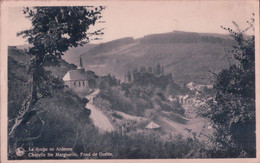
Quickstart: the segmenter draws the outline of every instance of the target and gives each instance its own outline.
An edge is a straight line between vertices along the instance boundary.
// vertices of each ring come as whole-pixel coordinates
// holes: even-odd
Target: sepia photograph
[[[238,1],[183,1],[87,1],[74,3],[69,1],[41,1],[37,3],[4,1],[1,5],[1,141],[1,162],[20,160],[28,161],[33,160],[105,160],[130,159],[134,160],[155,159],[207,159],[227,159],[242,158],[252,159],[251,162],[257,162],[257,145],[256,100],[257,94],[256,83],[257,49],[259,54],[259,22],[259,4],[258,0]]]

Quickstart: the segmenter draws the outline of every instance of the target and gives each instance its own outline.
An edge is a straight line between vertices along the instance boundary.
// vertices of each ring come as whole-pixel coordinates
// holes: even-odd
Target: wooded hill
[[[29,137],[34,137],[40,134],[41,136],[37,139],[33,140],[34,145],[41,147],[69,146],[73,146],[75,131],[78,127],[84,127],[88,128],[93,125],[88,118],[85,107],[86,100],[80,98],[68,89],[64,88],[60,79],[53,78],[56,86],[52,88],[52,95],[47,98],[40,99],[36,106],[37,110],[37,116],[41,118],[44,122],[43,126],[35,116],[29,116],[25,118],[23,128],[19,129],[19,139],[17,142],[17,147],[21,146],[23,142],[23,148],[27,149],[29,145],[29,141],[24,141]],[[29,93],[31,82],[30,77],[27,73],[26,64],[29,60],[30,56],[24,52],[14,47],[9,47],[8,50],[8,121],[9,119],[8,128],[8,133],[10,131],[15,119],[19,114],[21,107]],[[63,61],[60,68],[56,69],[54,75],[60,76],[69,69],[75,67]],[[15,149],[9,149],[13,153],[9,153],[9,158],[12,159],[16,157],[15,153]],[[66,135],[66,138],[62,138],[62,135]]]
[[[232,60],[231,56],[227,56],[225,52],[231,48],[233,42],[228,35],[186,32],[174,31],[175,32],[160,34],[153,34],[137,39],[129,38],[124,38],[97,45],[93,44],[88,44],[78,49],[72,49],[65,54],[64,59],[70,63],[78,64],[80,54],[82,56],[83,66],[87,69],[93,70],[98,75],[105,75],[109,73],[114,75],[123,81],[125,75],[128,71],[132,72],[136,68],[153,66],[161,63],[165,69],[165,73],[172,73],[174,81],[181,83],[197,82],[203,84],[209,83],[209,76],[211,75],[210,71],[217,73],[224,68],[226,68]]]

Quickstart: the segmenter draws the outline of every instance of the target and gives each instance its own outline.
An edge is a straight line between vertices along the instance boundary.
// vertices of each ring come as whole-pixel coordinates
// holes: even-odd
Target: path
[[[115,111],[116,113],[120,115],[124,118],[128,120],[138,121],[142,121],[147,119],[143,117],[133,116],[128,114],[120,111]]]
[[[163,113],[165,114],[163,115],[158,116],[158,121],[159,125],[167,131],[170,132],[182,135],[183,137],[187,137],[191,136],[191,133],[194,132],[201,136],[201,139],[206,139],[208,138],[203,135],[207,135],[209,136],[213,134],[213,130],[207,127],[207,123],[206,119],[201,118],[197,117],[196,116],[192,108],[194,106],[190,105],[185,105],[187,111],[189,110],[187,117],[185,117],[179,116],[188,122],[184,123],[180,123],[175,120],[175,121],[166,114],[167,112]],[[174,114],[172,113],[168,113],[168,115]]]
[[[105,115],[93,104],[93,98],[98,94],[100,90],[98,89],[91,93],[91,94],[86,96],[86,98],[90,101],[86,104],[86,108],[87,108],[91,110],[90,118],[93,122],[95,126],[99,129],[100,132],[111,132],[115,130],[113,126]]]

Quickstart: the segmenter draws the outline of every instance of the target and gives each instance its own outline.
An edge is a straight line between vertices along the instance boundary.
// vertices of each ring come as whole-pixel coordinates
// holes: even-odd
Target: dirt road
[[[167,131],[173,133],[182,135],[184,137],[188,137],[192,136],[191,133],[194,132],[198,134],[202,139],[206,139],[208,138],[202,135],[212,135],[213,131],[212,129],[207,128],[207,122],[205,119],[194,116],[196,115],[191,110],[187,117],[181,117],[187,121],[186,123],[179,123],[176,121],[175,121],[164,115],[165,116],[160,116],[158,117],[158,121],[159,125]],[[193,107],[188,105],[184,107]]]
[[[113,126],[105,115],[93,104],[93,99],[99,92],[99,90],[98,89],[89,95],[85,97],[88,99],[89,99],[89,103],[87,103],[86,108],[91,109],[90,120],[91,118],[94,124],[99,130],[99,131],[103,133],[106,132],[111,132],[115,130]]]

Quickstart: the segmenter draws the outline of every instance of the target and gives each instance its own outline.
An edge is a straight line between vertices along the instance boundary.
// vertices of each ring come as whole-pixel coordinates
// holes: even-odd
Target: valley
[[[58,67],[52,66],[45,68],[60,88],[59,93],[52,92],[56,95],[49,104],[47,98],[39,101],[38,107],[42,108],[41,118],[46,119],[50,130],[61,126],[64,120],[69,118],[70,122],[65,124],[70,130],[67,131],[76,134],[76,141],[87,141],[90,148],[91,144],[88,139],[93,140],[93,145],[100,143],[106,138],[113,139],[118,136],[118,139],[125,139],[138,146],[138,140],[151,138],[151,142],[156,141],[168,144],[182,142],[188,146],[192,145],[186,141],[198,141],[208,142],[214,131],[207,120],[197,116],[198,105],[196,105],[197,96],[202,92],[212,90],[210,70],[215,73],[218,72],[228,65],[228,60],[224,54],[222,47],[230,48],[231,42],[228,37],[211,34],[203,34],[180,32],[176,31],[171,33],[146,36],[138,39],[128,38],[124,38],[98,45],[92,44],[82,46],[84,47],[70,49],[62,58]],[[26,51],[29,46],[18,46],[16,47],[9,47],[9,67],[10,75],[17,76],[21,75],[28,81],[25,70],[26,65],[21,67],[18,61],[23,61],[25,64],[30,58]],[[10,103],[9,109],[10,117],[15,117],[17,109],[15,106],[21,105],[22,101],[22,97],[18,103]],[[49,107],[52,107],[53,116],[57,118],[57,127],[50,127],[53,120],[47,118]],[[20,95],[12,89],[9,97],[14,99]],[[58,99],[67,99],[66,104],[66,108]],[[84,88],[89,91],[79,93],[76,91]],[[66,73],[68,75],[66,83],[62,80]],[[18,69],[13,69],[12,66],[20,66]],[[72,128],[68,127],[70,123],[74,123]],[[23,83],[19,83],[17,87],[22,87]],[[102,138],[102,140],[96,140],[96,136]],[[66,128],[62,128],[62,132],[66,131]],[[41,139],[48,138],[48,134]],[[11,83],[16,84],[16,82],[10,80]],[[110,150],[110,144],[106,146]],[[134,146],[132,150],[136,150]]]

